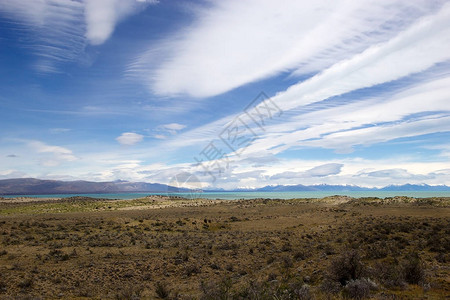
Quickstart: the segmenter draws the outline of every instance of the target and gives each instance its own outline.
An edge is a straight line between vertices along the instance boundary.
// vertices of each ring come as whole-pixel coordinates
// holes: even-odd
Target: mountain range
[[[0,180],[0,195],[11,195],[54,194],[99,193],[122,193],[145,192],[153,193],[164,192],[189,192],[189,189],[179,188],[157,183],[133,182],[125,181],[121,180],[105,182],[76,181],[43,180],[32,178],[20,178],[16,179],[8,179]],[[356,191],[450,191],[450,187],[445,185],[438,185],[434,186],[425,184],[390,185],[382,188],[370,188],[351,185],[329,185],[325,184],[315,185],[299,185],[271,185],[256,189],[236,189],[232,190],[214,189],[205,189],[204,192],[211,192],[216,191],[223,192],[227,191],[238,192],[251,191],[256,192],[312,191],[331,191],[335,192]]]
[[[121,193],[144,192],[167,192],[169,191],[184,192],[190,191],[182,188],[181,189],[163,184],[155,183],[135,182],[131,182],[120,180],[108,182],[74,181],[43,180],[31,178],[22,178],[18,179],[10,179],[0,180],[0,195],[17,195],[21,194],[25,195],[40,194],[64,194],[87,193]]]

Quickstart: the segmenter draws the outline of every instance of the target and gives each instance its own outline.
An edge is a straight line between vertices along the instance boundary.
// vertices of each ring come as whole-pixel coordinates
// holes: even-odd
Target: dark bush
[[[320,287],[320,289],[324,292],[328,294],[336,294],[340,292],[342,288],[341,284],[340,283],[330,279],[331,278],[325,278],[322,283]]]
[[[158,297],[162,299],[168,299],[170,295],[170,292],[166,283],[162,282],[157,282],[155,285],[155,291]]]
[[[408,255],[402,265],[402,270],[403,276],[406,282],[412,284],[418,284],[424,281],[425,277],[425,273],[423,264],[420,258],[417,253],[413,253]]]
[[[377,262],[374,267],[373,275],[378,279],[378,281],[388,288],[401,288],[405,287],[405,282],[402,271],[401,267],[396,259],[390,258],[381,262]]]
[[[351,250],[342,254],[337,258],[332,261],[328,276],[333,280],[339,282],[343,287],[348,281],[358,279],[363,275],[364,270],[364,266],[361,261],[358,251],[354,250]]]
[[[300,261],[306,259],[308,256],[306,252],[307,251],[301,250],[294,252],[294,256],[293,256],[296,261]]]
[[[31,278],[28,278],[24,279],[18,283],[18,287],[23,289],[27,289],[32,287],[33,283],[33,279]]]
[[[190,264],[185,267],[184,273],[186,276],[190,276],[194,274],[199,274],[201,271],[200,267],[195,264]]]
[[[115,296],[116,299],[121,300],[137,300],[141,299],[141,295],[143,288],[140,286],[128,286],[120,288],[120,290]]]
[[[7,288],[7,284],[2,280],[0,280],[0,293],[6,292]]]

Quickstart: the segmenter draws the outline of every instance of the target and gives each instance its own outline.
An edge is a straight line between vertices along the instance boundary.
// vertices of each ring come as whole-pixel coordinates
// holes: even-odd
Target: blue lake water
[[[281,199],[304,198],[321,198],[334,195],[344,195],[357,198],[362,197],[375,197],[382,198],[398,196],[406,196],[419,198],[434,197],[450,197],[450,191],[346,191],[303,191],[299,192],[212,192],[190,193],[172,193],[170,194],[188,198],[226,199],[227,200],[263,198],[276,198]],[[55,198],[62,198],[74,196],[84,196],[96,198],[117,199],[131,199],[140,198],[149,195],[169,195],[166,193],[144,193],[119,193],[97,194],[63,194],[41,195],[3,195],[2,197],[8,198],[17,197]]]

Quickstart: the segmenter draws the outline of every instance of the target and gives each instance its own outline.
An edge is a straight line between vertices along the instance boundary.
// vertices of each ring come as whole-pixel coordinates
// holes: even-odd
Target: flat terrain
[[[383,199],[372,198],[358,199],[336,196],[322,199],[298,199],[286,200],[260,199],[236,201],[195,200],[153,197],[131,200],[111,200],[74,197],[63,199],[0,199],[0,299],[104,299],[333,299],[355,298],[392,299],[444,299],[450,295],[450,198],[415,199],[402,197]]]

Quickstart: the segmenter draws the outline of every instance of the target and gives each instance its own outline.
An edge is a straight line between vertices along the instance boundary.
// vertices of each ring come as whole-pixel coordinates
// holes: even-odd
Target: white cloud
[[[57,146],[49,145],[39,141],[31,141],[27,144],[39,153],[51,153],[56,155],[62,159],[64,160],[71,161],[76,159],[71,150],[68,149],[60,146]]]
[[[164,124],[157,127],[157,130],[165,131],[170,133],[171,134],[177,134],[177,132],[187,127],[185,125],[177,123],[171,123],[169,124]]]
[[[438,63],[447,61],[450,57],[450,8],[450,4],[447,4],[435,15],[420,20],[388,42],[372,46],[363,52],[347,60],[343,60],[304,82],[299,83],[272,98],[282,109],[286,110],[320,101],[334,96],[341,95],[356,90],[395,80],[427,69]]]
[[[435,176],[426,174],[427,175],[417,174],[413,174],[404,169],[383,169],[385,170],[380,170],[369,172],[364,172],[357,175],[360,176],[378,177],[395,180],[399,179],[418,180],[423,180],[435,178]]]
[[[123,19],[145,7],[145,5],[157,3],[159,1],[131,0],[85,0],[86,5],[85,10],[86,11],[85,15],[87,27],[86,37],[92,45],[98,45],[104,43],[112,34],[117,23]]]
[[[185,125],[177,123],[170,123],[168,124],[159,125],[155,130],[160,133],[158,133],[152,136],[155,138],[160,139],[166,139],[169,137],[165,134],[175,135],[181,130],[187,127]]]
[[[311,2],[291,0],[280,3],[268,0],[238,1],[219,1],[198,12],[197,20],[183,31],[169,37],[156,45],[151,45],[149,50],[129,66],[129,72],[143,79],[155,93],[166,95],[186,94],[197,97],[205,97],[219,94],[244,84],[296,69],[300,73],[314,72],[361,52],[369,46],[388,40],[409,25],[419,17],[434,12],[444,1],[367,1],[359,2],[345,1],[317,1]]]
[[[260,186],[266,184],[274,184],[268,178],[282,184],[296,184],[295,177],[305,179],[305,184],[316,184],[322,182],[332,184],[346,184],[350,182],[367,186],[383,186],[393,183],[386,177],[364,176],[360,174],[392,169],[404,170],[413,176],[401,176],[400,172],[392,173],[396,178],[396,184],[411,183],[450,184],[448,174],[435,175],[431,174],[447,166],[448,161],[444,155],[437,163],[425,162],[416,162],[417,158],[402,157],[383,162],[371,160],[357,161],[339,160],[331,163],[326,161],[304,161],[297,163],[290,159],[281,164],[276,160],[256,165],[251,161],[252,157],[271,156],[278,154],[287,149],[307,147],[311,149],[326,148],[342,150],[358,145],[369,145],[401,138],[410,137],[433,133],[450,131],[450,103],[447,98],[450,93],[450,75],[432,74],[437,77],[425,82],[419,82],[403,88],[397,93],[390,93],[350,103],[343,101],[335,107],[325,107],[298,115],[285,113],[285,118],[265,127],[265,132],[260,131],[258,139],[250,145],[240,157],[232,155],[230,165],[239,167],[215,184],[224,187],[235,187],[245,181],[247,186]],[[174,141],[169,141],[161,147],[184,147],[189,145],[202,144],[206,146],[208,142],[216,140],[218,134],[234,115],[182,134]],[[329,176],[321,177],[319,182],[315,176],[306,176],[307,170],[314,171],[315,166],[325,165],[337,171],[339,166],[345,165],[335,177],[330,171]],[[264,177],[248,178],[240,177],[239,174],[249,174],[253,170],[263,170]],[[201,176],[203,169],[189,169],[205,182],[208,182],[208,176]],[[448,145],[444,144],[437,148],[448,154]],[[370,167],[372,171],[362,171]]]
[[[320,165],[305,171],[298,172],[292,171],[288,171],[276,174],[270,177],[274,180],[281,179],[307,178],[312,177],[324,177],[332,175],[336,175],[340,173],[343,166],[343,164],[335,163],[329,163],[327,164]]]
[[[138,143],[142,141],[144,136],[142,135],[130,132],[127,132],[123,133],[118,137],[116,139],[120,144],[125,145],[133,145]]]
[[[157,139],[167,139],[167,136],[160,134],[155,134],[153,137]]]
[[[331,163],[330,163],[318,166],[306,171],[306,174],[315,177],[322,177],[331,175],[335,175],[340,173],[343,166],[343,164]]]
[[[325,148],[339,149],[343,149],[357,145],[364,145],[366,146],[374,144],[393,140],[399,138],[411,137],[434,133],[441,132],[450,132],[450,116],[445,117],[439,116],[411,122],[406,121],[399,123],[378,126],[368,128],[356,129],[334,133],[331,133],[320,139],[315,141],[302,141],[303,145],[308,146],[317,146]]]
[[[167,124],[161,125],[161,128],[169,130],[178,131],[183,129],[187,126],[182,124],[176,123],[169,123],[171,124]]]
[[[373,159],[350,158],[337,159],[332,162],[324,160],[281,159],[274,161],[269,165],[261,165],[257,166],[245,159],[233,161],[229,170],[221,176],[217,176],[215,183],[209,174],[206,174],[201,166],[183,163],[170,165],[160,163],[148,165],[142,163],[129,165],[121,164],[114,166],[107,172],[103,172],[102,180],[112,180],[120,178],[135,181],[144,181],[164,183],[169,183],[175,175],[185,172],[195,175],[204,187],[213,186],[225,188],[250,187],[262,187],[266,185],[281,184],[289,185],[302,183],[306,185],[322,183],[329,184],[351,184],[371,187],[375,186],[379,187],[392,184],[394,179],[396,184],[402,184],[411,183],[416,184],[425,183],[434,185],[439,184],[450,184],[450,175],[448,171],[450,165],[448,161],[431,163],[427,162],[418,162],[405,157],[400,157],[389,159]]]
[[[65,128],[52,128],[48,131],[50,131],[50,133],[55,134],[65,133],[71,131],[71,129]]]
[[[317,141],[308,141],[309,145],[319,147],[335,147],[338,152],[345,153],[351,151],[351,145],[345,145],[344,139],[340,144],[331,145],[321,144],[322,137],[334,132],[359,129],[363,126],[383,126],[392,128],[389,137],[378,139],[384,141],[404,136],[412,136],[412,131],[408,134],[400,130],[396,133],[396,129],[408,125],[413,130],[412,124],[406,124],[404,119],[411,115],[429,111],[450,110],[447,98],[449,91],[449,77],[439,78],[442,74],[427,74],[429,83],[418,82],[395,96],[387,94],[376,98],[349,104],[340,105],[336,108],[325,108],[316,113],[296,115],[294,109],[353,91],[398,79],[427,69],[440,62],[450,59],[450,4],[442,7],[436,14],[419,20],[386,42],[374,45],[362,53],[334,65],[308,80],[301,82],[274,96],[272,100],[287,113],[277,125],[265,127],[267,134],[261,132],[259,138],[246,151],[255,154],[271,149],[270,153],[279,153],[293,146],[306,145],[305,140],[318,139]],[[237,115],[234,114],[179,135],[177,139],[166,142],[166,147],[178,148],[208,142],[216,138],[218,133]],[[440,131],[439,127],[429,128],[422,134]],[[379,125],[384,122],[392,122],[392,124]],[[395,122],[405,123],[396,127]],[[368,132],[375,129],[365,129]],[[384,129],[385,133],[390,129]]]
[[[27,177],[27,175],[26,173],[15,170],[6,170],[4,171],[0,170],[0,179],[6,179],[19,178],[23,178]]]
[[[257,131],[258,137],[244,152],[244,157],[275,155],[293,147],[313,147],[334,149],[341,153],[350,153],[354,145],[369,145],[404,137],[409,137],[429,133],[442,132],[448,130],[449,122],[444,111],[450,111],[450,103],[447,98],[450,93],[450,76],[413,84],[395,94],[383,95],[355,102],[342,102],[334,107],[321,107],[317,110],[300,114],[286,111],[283,116],[265,127],[265,131]],[[205,146],[211,141],[216,140],[217,136],[236,115],[232,115],[180,134],[175,140],[169,140],[162,145],[162,149],[177,149],[194,145],[201,145]],[[248,125],[254,123],[246,120]],[[428,113],[421,117],[422,113]]]
[[[32,148],[36,152],[45,155],[40,158],[40,164],[46,167],[52,167],[57,166],[64,162],[69,162],[77,160],[77,158],[70,149],[65,148],[65,147],[49,145],[40,141],[33,140],[28,142],[28,146]]]

